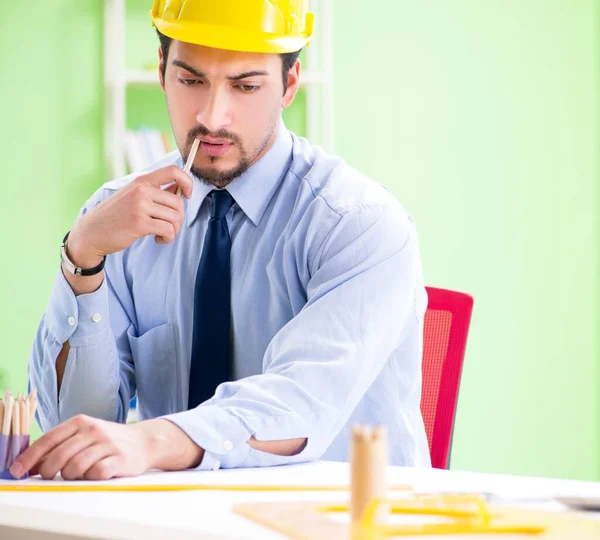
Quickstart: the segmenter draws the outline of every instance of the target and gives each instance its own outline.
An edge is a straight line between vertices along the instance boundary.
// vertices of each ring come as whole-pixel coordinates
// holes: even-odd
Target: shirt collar
[[[273,145],[263,157],[230,183],[226,188],[242,210],[255,226],[258,226],[269,203],[280,183],[287,172],[291,160],[293,143],[291,134],[281,120],[278,129],[277,137]],[[215,189],[213,185],[208,185],[191,173],[194,182],[192,196],[187,202],[187,223],[190,227],[194,222],[202,204],[209,192]],[[179,166],[183,167],[183,159],[180,155]]]

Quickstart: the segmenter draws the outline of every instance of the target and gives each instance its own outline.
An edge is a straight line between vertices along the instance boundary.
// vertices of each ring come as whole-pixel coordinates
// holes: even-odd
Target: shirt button
[[[76,324],[76,320],[75,317],[71,316],[69,316],[68,319],[68,323],[70,326],[74,326]]]
[[[225,442],[224,440],[223,446],[226,451],[231,451],[233,448],[233,444],[231,441],[227,440]]]
[[[98,323],[102,318],[100,313],[94,313],[92,317],[93,322]]]
[[[218,460],[213,463],[212,468],[214,471],[219,470],[219,469],[221,465],[220,460],[219,462]]]

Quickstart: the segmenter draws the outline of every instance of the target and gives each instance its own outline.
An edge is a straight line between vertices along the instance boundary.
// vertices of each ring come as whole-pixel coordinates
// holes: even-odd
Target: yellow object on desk
[[[600,538],[600,522],[593,521],[580,514],[555,513],[501,506],[488,505],[483,498],[476,495],[463,496],[432,494],[413,494],[402,500],[373,499],[365,509],[360,521],[348,524],[331,519],[327,514],[333,512],[349,512],[349,506],[314,502],[277,502],[245,503],[234,505],[234,512],[296,540],[380,540],[388,537],[471,534],[511,534],[546,540],[563,540],[567,539],[590,540]],[[448,521],[440,523],[423,523],[391,524],[374,520],[382,503],[393,514],[423,515],[425,520],[429,516],[437,516]]]
[[[305,485],[226,485],[204,484],[159,484],[137,485],[115,484],[77,484],[77,482],[50,482],[43,484],[22,483],[18,482],[0,483],[0,492],[156,492],[179,491],[246,491],[269,492],[337,492],[349,491],[349,486]],[[413,486],[405,485],[399,485],[388,488],[394,491],[411,491]]]

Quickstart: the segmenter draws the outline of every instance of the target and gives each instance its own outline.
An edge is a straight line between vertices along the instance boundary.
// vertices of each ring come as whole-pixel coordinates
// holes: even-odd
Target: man
[[[280,112],[292,103],[300,82],[299,50],[312,38],[312,16],[293,0],[270,3],[247,0],[156,2],[151,14],[160,36],[159,72],[178,149],[148,170],[103,185],[85,205],[61,249],[62,261],[45,315],[40,324],[29,363],[30,386],[38,387],[38,421],[46,434],[25,451],[10,471],[15,475],[38,472],[44,477],[99,479],[137,475],[149,469],[210,469],[275,465],[318,459],[347,460],[351,425],[358,423],[383,424],[388,427],[392,463],[429,466],[428,448],[420,411],[422,328],[426,300],[414,221],[385,189],[285,129]],[[137,393],[141,423],[124,425],[131,397]],[[195,138],[201,142],[189,176],[183,170]]]

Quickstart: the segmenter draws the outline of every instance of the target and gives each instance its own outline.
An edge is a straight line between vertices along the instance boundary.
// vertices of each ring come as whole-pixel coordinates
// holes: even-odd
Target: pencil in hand
[[[200,140],[196,138],[193,143],[188,158],[184,167],[184,172],[189,174],[193,165],[197,151],[199,146]],[[181,196],[181,189],[179,184],[176,191],[176,196]]]

